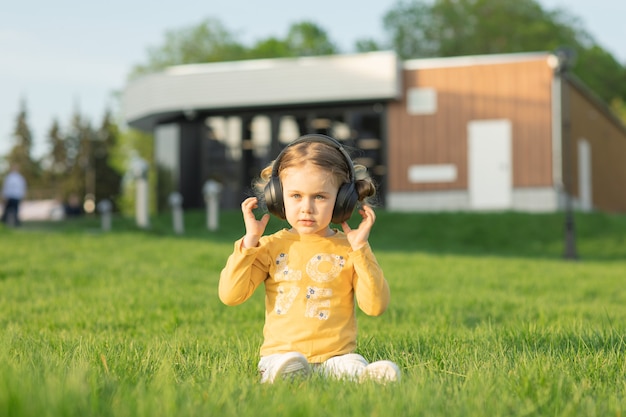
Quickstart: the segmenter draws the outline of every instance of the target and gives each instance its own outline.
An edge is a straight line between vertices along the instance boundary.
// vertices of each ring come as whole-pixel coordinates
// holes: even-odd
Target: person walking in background
[[[27,187],[26,182],[19,170],[19,166],[16,164],[12,164],[9,172],[4,178],[2,190],[2,197],[4,201],[4,208],[1,220],[6,224],[18,226],[20,225],[19,212],[19,207],[26,194]]]
[[[234,249],[220,275],[219,298],[227,305],[238,305],[247,300],[260,285],[264,283],[266,304],[264,334],[258,366],[262,384],[307,375],[314,371],[329,377],[352,380],[398,381],[401,372],[395,363],[385,360],[370,363],[361,355],[356,353],[357,330],[355,300],[366,315],[377,316],[386,311],[390,298],[389,286],[368,242],[370,232],[375,220],[375,213],[366,201],[376,193],[375,186],[363,165],[355,165],[339,142],[325,135],[311,134],[301,137],[290,143],[269,166],[265,168],[255,186],[258,196],[247,198],[241,205],[246,230],[245,235],[234,244]],[[291,227],[263,237],[270,215],[265,213],[258,221],[253,210],[259,206],[259,199],[264,199],[269,212],[288,222]],[[352,229],[347,222],[359,201],[362,219],[358,228]],[[343,231],[330,228],[331,223],[341,225]]]

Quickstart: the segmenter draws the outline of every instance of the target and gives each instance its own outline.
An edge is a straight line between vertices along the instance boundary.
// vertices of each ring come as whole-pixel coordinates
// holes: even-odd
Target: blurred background
[[[0,175],[4,176],[12,162],[18,162],[29,185],[28,200],[79,207],[81,212],[93,212],[99,200],[111,200],[116,211],[131,213],[134,208],[132,161],[142,158],[156,171],[154,131],[129,126],[122,104],[124,91],[152,74],[159,74],[172,65],[226,62],[259,59],[339,55],[391,50],[401,63],[417,59],[555,51],[565,46],[576,52],[568,70],[622,125],[626,117],[626,57],[621,20],[626,14],[626,3],[603,0],[593,2],[548,0],[396,1],[321,1],[295,5],[291,2],[276,0],[255,4],[235,0],[225,3],[185,0],[157,7],[146,1],[87,4],[71,0],[39,5],[36,13],[28,3],[15,2],[3,8],[0,23]],[[47,216],[51,209],[40,205],[41,214],[33,207],[32,216]],[[158,193],[153,193],[152,210],[158,210]],[[155,188],[159,180],[155,172],[150,178]]]

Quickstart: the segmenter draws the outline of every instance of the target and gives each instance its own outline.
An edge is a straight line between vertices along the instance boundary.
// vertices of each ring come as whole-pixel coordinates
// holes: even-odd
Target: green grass
[[[260,385],[256,371],[264,311],[261,291],[240,307],[225,307],[217,298],[217,278],[235,239],[244,232],[239,212],[224,212],[220,231],[207,232],[202,213],[187,214],[185,235],[173,235],[169,217],[153,218],[150,230],[138,230],[131,219],[114,218],[112,232],[102,233],[95,217],[60,223],[26,223],[22,229],[0,229],[0,416],[412,416],[620,416],[626,408],[626,293],[626,216],[599,214],[576,214],[578,261],[563,261],[563,214],[532,215],[517,213],[470,214],[466,213],[410,214],[380,212],[370,241],[392,287],[392,304],[384,316],[373,318],[359,313],[359,352],[371,360],[392,359],[402,367],[403,381],[395,385],[357,384],[315,378],[295,384]],[[268,229],[275,230],[284,224],[273,220]]]

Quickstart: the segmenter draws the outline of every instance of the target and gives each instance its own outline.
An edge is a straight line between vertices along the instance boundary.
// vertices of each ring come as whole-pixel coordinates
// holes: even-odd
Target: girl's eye
[[[292,194],[291,197],[294,198],[300,198],[300,194]]]
[[[324,200],[326,197],[322,195],[316,195],[316,197],[315,198],[319,200]]]

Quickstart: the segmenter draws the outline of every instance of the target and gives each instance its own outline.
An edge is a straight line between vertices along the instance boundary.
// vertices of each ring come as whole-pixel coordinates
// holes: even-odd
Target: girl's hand
[[[366,205],[363,205],[359,212],[363,218],[357,229],[351,229],[347,222],[343,222],[341,225],[353,250],[357,250],[367,244],[370,232],[375,221],[375,214],[372,208]]]
[[[256,247],[260,239],[264,232],[270,218],[270,215],[266,213],[262,216],[260,220],[257,220],[252,210],[258,207],[258,199],[255,197],[248,197],[241,205],[246,231],[242,244],[244,248]]]

